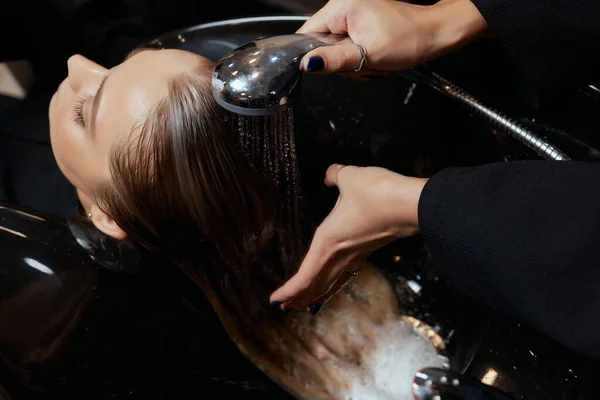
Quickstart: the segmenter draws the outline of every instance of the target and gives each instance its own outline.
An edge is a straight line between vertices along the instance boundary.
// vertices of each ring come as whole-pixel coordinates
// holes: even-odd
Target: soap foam
[[[426,367],[447,367],[448,361],[444,356],[439,355],[431,341],[418,332],[410,325],[403,321],[399,321],[379,327],[376,332],[377,344],[373,352],[366,357],[359,373],[353,376],[346,372],[342,372],[349,383],[349,388],[344,392],[338,397],[345,400],[413,400],[411,386],[415,373],[419,370]]]

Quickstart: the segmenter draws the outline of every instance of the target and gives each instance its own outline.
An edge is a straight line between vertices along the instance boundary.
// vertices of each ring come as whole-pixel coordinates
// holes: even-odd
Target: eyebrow
[[[108,77],[107,74],[103,79],[94,97],[92,105],[91,118],[91,128],[90,130],[92,138],[95,138],[96,119],[104,87]]]

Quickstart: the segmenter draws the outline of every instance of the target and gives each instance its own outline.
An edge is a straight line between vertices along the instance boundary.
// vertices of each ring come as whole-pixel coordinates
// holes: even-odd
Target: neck
[[[92,205],[92,200],[79,189],[76,190],[79,201],[81,205],[84,210],[85,215],[87,215],[91,213]]]

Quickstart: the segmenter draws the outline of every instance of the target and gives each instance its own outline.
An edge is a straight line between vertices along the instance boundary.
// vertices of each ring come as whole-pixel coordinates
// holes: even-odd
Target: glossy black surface
[[[263,396],[282,397],[283,392],[260,374],[229,342],[203,296],[173,269],[163,260],[145,260],[143,270],[135,274],[118,273],[100,267],[92,261],[93,256],[75,241],[66,222],[49,216],[31,213],[0,204],[0,351],[2,362],[0,367],[1,385],[15,399],[149,399],[198,398],[218,392],[228,396],[247,396],[254,399]]]
[[[0,397],[19,399],[188,399],[233,396],[237,398],[286,398],[285,394],[245,360],[227,338],[200,291],[164,260],[135,260],[122,264],[121,249],[85,233],[85,227],[51,217],[2,207],[0,211],[0,354]],[[297,127],[296,134],[303,181],[316,220],[327,213],[336,193],[326,191],[327,199],[315,195],[323,193],[322,175],[330,162],[381,165],[410,175],[428,176],[442,167],[535,157],[524,148],[498,132],[491,131],[481,120],[467,115],[461,107],[433,91],[410,83],[360,82],[341,76],[305,76],[300,101],[295,108]],[[459,296],[438,279],[419,238],[398,242],[376,253],[372,259],[405,289],[409,280],[423,284],[423,291],[416,293],[400,289],[401,301],[416,316],[440,328],[440,333],[449,338],[448,349],[454,367],[464,367],[469,378],[483,379],[519,399],[592,399],[600,397],[594,378],[600,371],[598,366],[515,321],[497,315]],[[574,159],[594,159],[592,134],[598,125],[597,109],[597,100],[578,91],[547,97],[542,101],[505,70],[501,78],[481,65],[481,55],[489,51],[484,47],[441,60],[434,67],[497,107],[531,122],[541,133],[555,139]],[[152,43],[161,47],[180,47],[218,60],[223,54],[257,37],[291,33],[302,23],[300,18],[235,21],[176,32]],[[583,142],[557,131],[565,128]],[[84,246],[79,245],[71,232],[84,241]],[[496,68],[504,68],[501,60],[495,60]],[[110,268],[99,267],[95,260]]]

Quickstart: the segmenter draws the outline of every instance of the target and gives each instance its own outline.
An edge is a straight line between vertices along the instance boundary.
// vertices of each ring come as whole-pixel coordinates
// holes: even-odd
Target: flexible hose
[[[567,161],[571,159],[563,152],[547,141],[543,139],[526,127],[503,114],[485,105],[461,88],[435,73],[422,70],[412,70],[418,74],[417,80],[423,82],[432,88],[445,95],[456,100],[465,105],[471,110],[477,113],[498,128],[506,132],[545,159],[559,161]]]

